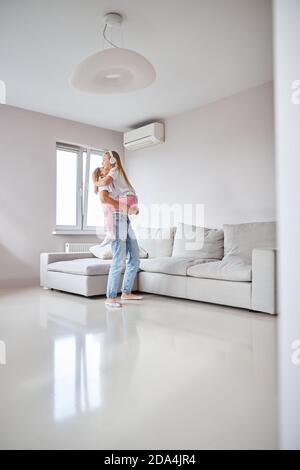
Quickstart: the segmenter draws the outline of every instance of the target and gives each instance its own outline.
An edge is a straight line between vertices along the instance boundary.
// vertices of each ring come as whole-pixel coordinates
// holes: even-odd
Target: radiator
[[[71,252],[69,253],[78,252],[89,252],[89,248],[95,245],[95,243],[67,243],[69,242],[65,243],[65,252]]]

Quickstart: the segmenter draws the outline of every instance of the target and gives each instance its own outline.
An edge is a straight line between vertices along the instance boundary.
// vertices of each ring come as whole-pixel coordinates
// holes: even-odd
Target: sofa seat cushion
[[[175,257],[163,257],[144,259],[140,260],[140,268],[142,271],[175,275],[187,276],[187,269],[196,263],[204,263],[212,260],[205,260],[197,259],[197,260],[189,258],[181,257]]]
[[[48,264],[48,270],[53,271],[73,274],[84,275],[107,275],[109,271],[111,260],[104,260],[96,258],[82,258],[84,259],[79,259],[60,261]]]
[[[252,278],[252,271],[251,264],[236,256],[229,256],[220,261],[215,261],[207,263],[197,264],[192,266],[187,269],[187,276],[211,279],[234,281],[240,281],[251,282]]]

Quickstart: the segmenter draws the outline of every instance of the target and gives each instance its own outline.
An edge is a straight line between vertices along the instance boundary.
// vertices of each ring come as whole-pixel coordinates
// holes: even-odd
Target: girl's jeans
[[[109,298],[113,298],[117,297],[120,284],[121,275],[125,260],[126,260],[126,266],[123,281],[122,292],[130,293],[132,289],[136,275],[138,271],[140,263],[139,258],[139,249],[137,241],[129,219],[127,215],[119,212],[113,212],[114,231],[115,237],[111,244],[112,250],[112,260],[108,277],[106,296]]]

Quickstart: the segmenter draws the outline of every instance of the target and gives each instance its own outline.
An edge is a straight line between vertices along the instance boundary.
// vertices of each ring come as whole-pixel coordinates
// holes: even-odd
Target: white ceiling
[[[47,0],[0,0],[0,80],[6,81],[7,93],[7,104],[99,126],[122,131],[148,121],[165,118],[236,93],[272,80],[272,0]],[[102,34],[102,15],[110,11],[121,12],[126,18],[123,25],[124,47],[136,50],[153,63],[157,73],[156,81],[148,88],[127,94],[109,95],[90,95],[73,90],[68,83],[68,78],[76,65],[89,55],[103,48]]]

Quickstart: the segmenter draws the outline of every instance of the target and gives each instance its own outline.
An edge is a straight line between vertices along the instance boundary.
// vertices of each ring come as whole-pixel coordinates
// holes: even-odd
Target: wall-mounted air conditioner
[[[164,123],[155,122],[133,130],[124,133],[124,147],[128,150],[135,150],[150,146],[164,142]]]

